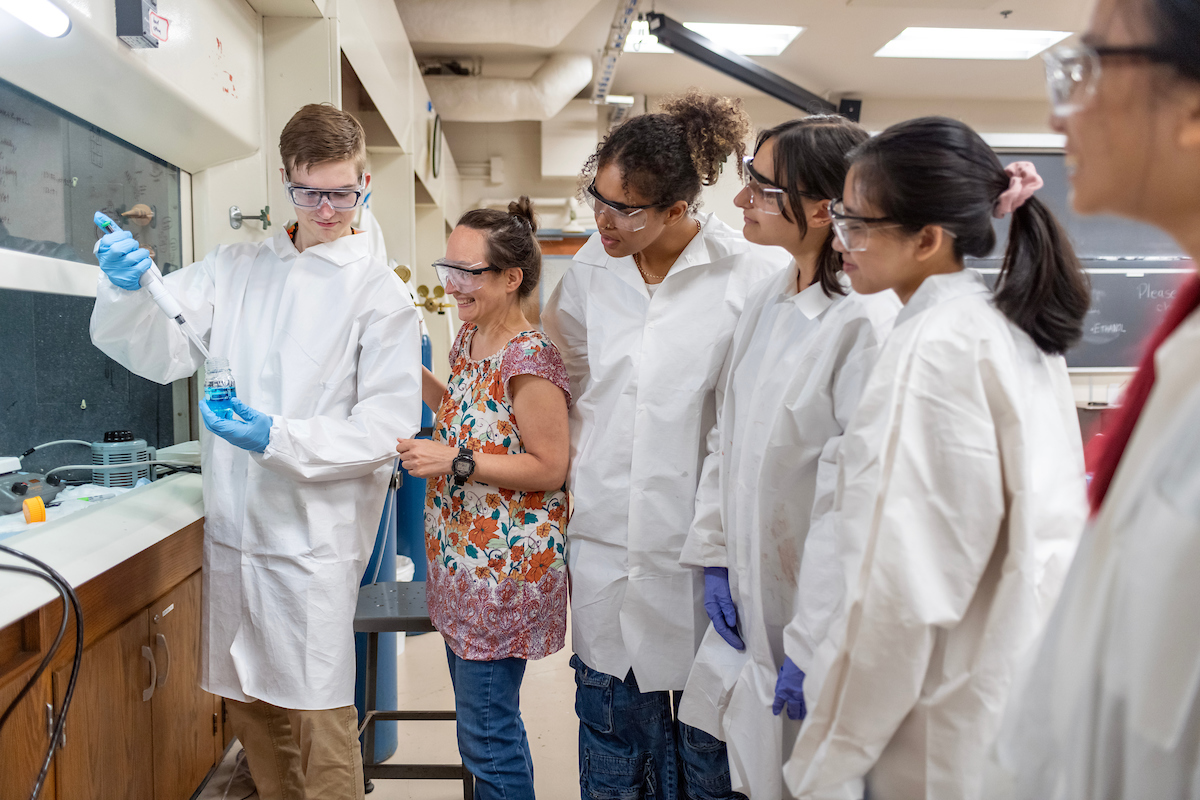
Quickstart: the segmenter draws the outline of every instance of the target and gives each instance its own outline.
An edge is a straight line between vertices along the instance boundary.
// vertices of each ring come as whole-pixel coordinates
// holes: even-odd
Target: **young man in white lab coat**
[[[211,435],[202,438],[205,510],[204,608],[201,685],[226,699],[229,719],[243,746],[261,798],[361,798],[364,791],[354,698],[355,658],[352,624],[358,586],[372,550],[394,458],[393,441],[413,435],[419,427],[421,363],[417,313],[398,278],[370,252],[367,238],[350,226],[368,186],[363,129],[353,117],[330,106],[308,105],[285,126],[280,142],[283,179],[298,220],[268,241],[219,247],[201,261],[167,276],[164,280],[213,356],[228,359],[237,383],[236,417],[222,420],[202,400],[200,412]],[[192,375],[203,362],[201,353],[137,285],[150,260],[126,231],[105,236],[97,246],[102,275],[90,327],[94,344],[136,374],[164,383]]]

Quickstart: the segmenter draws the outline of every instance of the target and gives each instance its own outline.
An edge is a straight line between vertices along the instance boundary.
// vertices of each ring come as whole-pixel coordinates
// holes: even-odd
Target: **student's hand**
[[[418,478],[431,478],[452,473],[452,461],[458,454],[457,448],[437,443],[427,439],[398,439],[396,450],[400,455],[403,468],[411,475]]]
[[[237,447],[253,452],[263,453],[269,443],[272,424],[272,417],[245,405],[235,396],[230,402],[237,417],[230,419],[223,419],[213,412],[206,401],[202,399],[199,405],[204,424],[210,431]]]
[[[141,247],[130,232],[122,230],[107,234],[100,239],[95,251],[101,268],[113,284],[128,291],[137,291],[140,287],[139,281],[143,273],[150,268],[152,263],[147,250]]]

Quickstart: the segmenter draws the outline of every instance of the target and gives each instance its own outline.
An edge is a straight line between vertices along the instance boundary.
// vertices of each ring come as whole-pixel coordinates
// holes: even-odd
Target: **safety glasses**
[[[849,252],[861,252],[866,250],[869,242],[871,227],[884,228],[900,227],[899,223],[893,222],[891,217],[864,217],[847,214],[842,200],[838,198],[831,202],[829,209],[833,230],[845,250]]]
[[[598,193],[594,182],[587,187],[584,193],[584,199],[593,210],[598,223],[603,219],[608,221],[610,225],[619,229],[630,232],[640,231],[646,227],[648,217],[646,210],[656,207],[656,204],[651,204],[635,206],[608,200]]]
[[[499,268],[492,266],[486,266],[484,262],[467,263],[445,259],[440,259],[432,264],[437,274],[439,280],[447,292],[456,291],[464,293],[469,293],[478,290],[484,283],[485,279],[483,275],[489,272],[501,272]]]
[[[743,156],[743,183],[749,194],[749,203],[751,207],[768,215],[781,215],[786,197],[786,191],[767,180],[753,168],[754,155]]]
[[[1132,46],[1122,47],[1094,46],[1084,44],[1057,47],[1043,54],[1046,72],[1047,89],[1054,116],[1066,117],[1084,108],[1095,93],[1101,72],[1101,64],[1104,59],[1121,57],[1145,60],[1155,63],[1173,63],[1172,59],[1164,52],[1152,46]]]
[[[285,182],[285,188],[293,205],[299,208],[318,208],[324,200],[335,210],[345,210],[357,207],[360,203],[365,192],[365,184],[361,183],[353,189],[335,189],[331,190],[297,185],[290,182]]]

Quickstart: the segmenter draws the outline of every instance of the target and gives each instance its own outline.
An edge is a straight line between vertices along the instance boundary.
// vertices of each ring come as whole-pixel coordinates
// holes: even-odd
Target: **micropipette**
[[[185,319],[181,307],[165,285],[159,268],[151,260],[151,267],[140,276],[139,284],[148,291],[155,302],[165,314],[179,324],[182,330],[189,339],[199,350],[205,359],[209,359],[209,353],[198,335]],[[94,216],[94,223],[107,234],[115,233],[121,230],[108,216],[98,210]]]

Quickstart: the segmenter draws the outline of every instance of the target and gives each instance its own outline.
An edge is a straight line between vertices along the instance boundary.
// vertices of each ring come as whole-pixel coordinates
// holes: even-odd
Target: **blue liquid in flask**
[[[232,398],[236,397],[236,387],[230,387],[210,386],[205,388],[205,399],[211,410],[223,419],[233,419],[235,415],[232,406]]]

